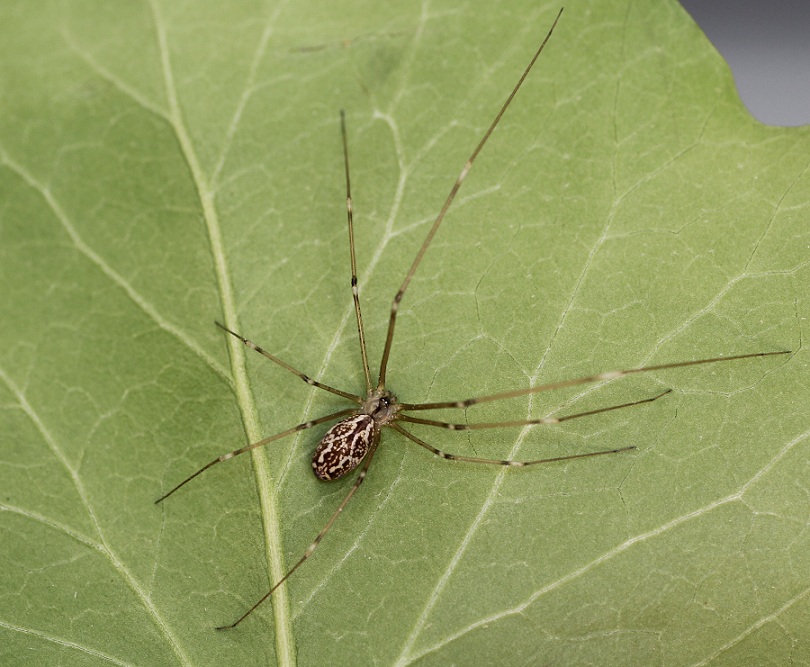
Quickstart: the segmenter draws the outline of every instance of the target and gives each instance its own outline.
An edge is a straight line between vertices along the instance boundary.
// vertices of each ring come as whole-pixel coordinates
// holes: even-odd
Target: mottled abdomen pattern
[[[315,475],[320,479],[326,481],[334,480],[344,476],[356,468],[368,452],[372,439],[374,427],[374,420],[370,415],[362,414],[357,414],[338,423],[327,431],[315,451],[312,461],[312,465]]]

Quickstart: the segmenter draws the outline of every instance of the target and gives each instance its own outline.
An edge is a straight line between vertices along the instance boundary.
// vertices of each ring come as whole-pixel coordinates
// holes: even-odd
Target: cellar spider
[[[327,422],[340,420],[328,430],[316,448],[312,460],[313,473],[322,481],[336,480],[360,468],[354,483],[342,501],[301,557],[261,598],[234,622],[217,628],[221,630],[235,628],[277,590],[313,553],[365,479],[380,442],[382,428],[388,428],[443,459],[471,463],[519,467],[605,455],[634,450],[634,446],[525,461],[490,459],[452,454],[436,448],[403,428],[403,423],[418,424],[456,431],[539,425],[554,425],[566,421],[653,402],[669,393],[669,389],[651,397],[564,416],[485,423],[452,423],[413,416],[407,413],[444,409],[464,409],[477,404],[528,395],[583,384],[611,380],[632,374],[704,364],[784,354],[789,352],[764,352],[680,362],[613,371],[526,388],[460,400],[425,403],[402,403],[386,386],[386,376],[400,302],[470,169],[528,75],[552,34],[562,13],[561,9],[544,39],[459,174],[392,302],[377,383],[373,383],[368,360],[357,278],[347,136],[344,111],[340,116],[346,186],[346,201],[351,269],[351,287],[366,389],[365,397],[344,391],[315,380],[219,322],[216,326],[308,384],[353,402],[356,406],[310,420],[271,436],[217,457],[168,491],[155,502],[160,503],[209,468],[256,448]]]

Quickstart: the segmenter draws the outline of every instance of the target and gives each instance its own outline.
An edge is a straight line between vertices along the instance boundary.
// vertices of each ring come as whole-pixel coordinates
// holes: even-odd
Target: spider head
[[[361,410],[363,413],[372,417],[376,426],[380,427],[392,421],[399,409],[399,405],[396,396],[388,390],[374,391],[364,402]]]

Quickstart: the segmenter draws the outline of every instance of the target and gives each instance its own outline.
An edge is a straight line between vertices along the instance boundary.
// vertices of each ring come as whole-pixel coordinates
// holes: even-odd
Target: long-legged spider
[[[217,464],[274,441],[327,422],[340,420],[326,432],[315,450],[312,465],[315,475],[325,481],[339,479],[360,466],[356,480],[342,501],[301,557],[258,601],[233,623],[216,629],[230,629],[239,624],[278,589],[312,554],[363,482],[379,445],[382,429],[387,427],[441,458],[465,462],[518,467],[631,451],[635,446],[526,461],[489,459],[451,454],[434,447],[403,428],[402,423],[414,423],[457,431],[479,429],[558,424],[565,421],[652,402],[672,391],[668,390],[648,398],[554,418],[527,419],[488,423],[451,423],[412,416],[406,413],[440,409],[467,408],[476,404],[511,398],[583,384],[616,379],[625,375],[711,363],[783,354],[787,351],[753,353],[672,363],[608,372],[500,393],[459,400],[428,403],[402,403],[386,386],[386,375],[400,303],[417,269],[475,160],[493,132],[546,45],[562,13],[561,9],[547,34],[504,103],[462,169],[408,271],[392,302],[386,338],[377,383],[373,385],[368,360],[357,278],[345,113],[340,114],[346,184],[346,199],[351,265],[351,286],[366,388],[365,397],[344,391],[313,379],[219,322],[217,326],[308,384],[352,401],[358,407],[344,409],[297,425],[284,431],[217,457],[168,491],[155,502],[159,503],[200,474]]]

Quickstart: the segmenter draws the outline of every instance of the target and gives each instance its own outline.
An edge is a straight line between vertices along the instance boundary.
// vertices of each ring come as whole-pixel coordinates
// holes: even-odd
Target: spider
[[[474,162],[527,77],[551,36],[562,14],[562,8],[518,81],[463,167],[420,248],[392,302],[377,383],[373,383],[368,359],[357,277],[347,134],[344,111],[340,111],[340,118],[346,186],[346,200],[351,271],[351,286],[366,389],[364,396],[344,391],[315,380],[221,323],[216,325],[247,346],[298,377],[307,384],[351,401],[357,406],[345,409],[304,422],[274,435],[219,456],[189,476],[155,501],[160,503],[209,468],[256,448],[319,425],[338,420],[321,439],[312,458],[312,468],[317,478],[324,481],[340,479],[360,467],[355,481],[337,508],[297,562],[251,607],[234,622],[217,628],[223,630],[236,627],[273,594],[313,553],[365,479],[380,442],[382,429],[388,428],[443,459],[462,462],[519,467],[632,451],[634,446],[525,461],[491,459],[451,454],[434,447],[403,428],[403,423],[419,424],[456,431],[537,425],[554,425],[565,421],[653,402],[669,393],[669,389],[649,398],[563,416],[487,423],[452,423],[413,416],[409,414],[439,409],[465,409],[477,404],[528,395],[582,384],[611,380],[632,374],[703,364],[790,353],[786,351],[753,353],[672,363],[608,372],[500,393],[459,400],[427,403],[402,403],[386,385],[387,366],[393,342],[399,306],[414,275]]]

